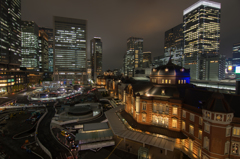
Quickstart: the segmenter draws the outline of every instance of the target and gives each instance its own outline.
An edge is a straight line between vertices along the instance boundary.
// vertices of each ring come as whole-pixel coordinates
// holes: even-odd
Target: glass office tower
[[[19,70],[19,69],[21,62],[21,0],[1,0],[0,3],[1,7],[0,12],[0,70]]]
[[[49,68],[49,72],[53,72],[53,29],[51,28],[42,27],[40,28],[39,29],[39,30],[43,30],[48,36],[48,56],[49,66],[48,64]]]
[[[39,65],[40,71],[44,72],[48,72],[49,70],[49,58],[48,53],[49,55],[48,50],[48,36],[43,30],[39,30]]]
[[[91,64],[92,62],[91,66],[92,70],[91,69],[92,74],[92,78],[95,82],[97,77],[97,76],[101,74],[102,72],[102,44],[101,37],[95,37],[89,42],[91,42],[90,46],[91,50],[90,49],[91,55]]]
[[[86,56],[87,58],[87,52],[86,48],[87,44],[87,20],[75,19],[62,17],[58,17],[54,16],[54,39],[53,43],[54,49],[54,70],[55,80],[61,80],[62,84],[66,84],[85,83],[87,80],[87,61]]]
[[[240,66],[240,43],[237,43],[233,45],[233,51],[232,54],[233,52],[232,65],[235,66]]]
[[[39,29],[37,24],[33,21],[22,21],[22,25],[21,30],[22,30],[21,37],[21,48],[22,60],[21,67],[28,70],[35,71],[39,71],[39,45],[38,41]]]
[[[201,0],[184,10],[183,14],[183,18],[184,24],[183,23],[184,32],[183,30],[184,36],[184,67],[190,68],[190,73],[191,79],[204,80],[208,80],[207,77],[206,60],[211,57],[219,54],[220,36],[220,14],[221,4],[219,3],[205,0]]]
[[[145,68],[150,68],[152,63],[151,55],[151,51],[145,51],[147,52],[143,52],[143,62],[142,67]]]
[[[143,38],[131,37],[127,39],[127,51],[125,55],[124,56],[124,75],[126,76],[133,77],[134,75],[134,69],[137,68],[142,67],[143,59]]]
[[[183,48],[183,25],[182,23],[172,28],[165,32],[164,50],[164,55],[166,59],[165,58],[166,64],[169,60],[170,56],[170,52],[171,52],[172,62],[177,65],[182,66],[182,62]]]

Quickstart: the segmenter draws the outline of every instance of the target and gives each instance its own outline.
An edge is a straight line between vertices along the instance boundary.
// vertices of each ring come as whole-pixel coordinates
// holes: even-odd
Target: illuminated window
[[[156,79],[152,79],[152,82],[155,83],[156,83]]]
[[[162,90],[162,95],[165,95],[165,90]]]
[[[240,136],[240,127],[234,127],[233,130],[233,135],[236,136]]]
[[[162,79],[162,83],[164,83],[164,79]]]
[[[193,135],[194,135],[194,126],[193,125],[189,125],[189,133]]]
[[[168,82],[167,78],[165,81],[166,85]]]
[[[178,80],[178,84],[181,84],[181,80]]]
[[[177,128],[177,119],[172,119],[172,126],[173,128]]]
[[[201,141],[202,137],[202,130],[199,130],[198,135],[198,137]]]
[[[171,80],[169,80],[169,84],[171,84]]]
[[[182,121],[182,130],[185,130],[185,121]]]
[[[167,67],[165,70],[165,72],[168,72],[169,71]]]
[[[178,111],[178,108],[174,107],[173,108],[173,112],[172,113],[173,115],[177,115]]]
[[[193,142],[190,138],[189,140],[189,150],[192,151],[193,151]]]
[[[198,151],[198,158],[200,159],[201,157],[201,148],[199,146]]]

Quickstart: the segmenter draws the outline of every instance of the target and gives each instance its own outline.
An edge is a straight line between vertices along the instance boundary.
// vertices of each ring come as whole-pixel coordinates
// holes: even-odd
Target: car
[[[68,137],[70,135],[66,132],[68,131],[62,130],[61,133],[62,136]]]

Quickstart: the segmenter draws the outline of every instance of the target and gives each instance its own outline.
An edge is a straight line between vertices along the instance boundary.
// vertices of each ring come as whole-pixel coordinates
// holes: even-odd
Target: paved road
[[[25,93],[34,91],[34,89],[28,89],[27,91],[15,93],[16,94],[10,94],[3,97],[0,97],[0,105],[6,102],[10,101],[14,99],[18,99],[19,98],[20,99],[24,97],[24,98],[28,98],[27,97]]]
[[[69,151],[57,141],[56,140],[52,135],[50,130],[50,126],[51,120],[55,113],[55,109],[53,107],[53,103],[51,103],[47,109],[48,109],[48,113],[47,114],[44,118],[39,125],[38,132],[38,137],[41,143],[49,150],[52,155],[53,159],[65,159],[66,157],[67,156],[65,155],[70,156]]]

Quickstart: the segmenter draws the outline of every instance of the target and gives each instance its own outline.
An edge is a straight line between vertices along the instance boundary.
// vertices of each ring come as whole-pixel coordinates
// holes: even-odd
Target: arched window
[[[162,83],[164,84],[164,79],[162,79]]]
[[[169,84],[171,84],[171,79],[169,79]]]

